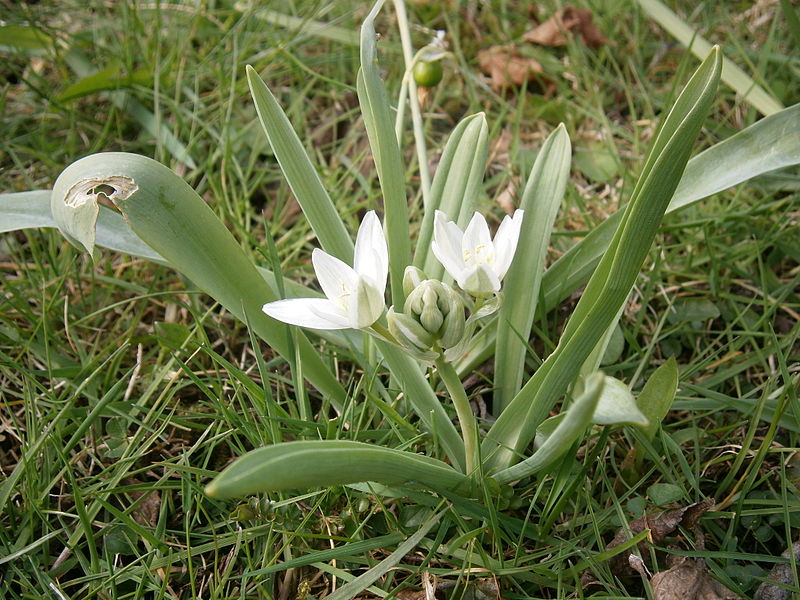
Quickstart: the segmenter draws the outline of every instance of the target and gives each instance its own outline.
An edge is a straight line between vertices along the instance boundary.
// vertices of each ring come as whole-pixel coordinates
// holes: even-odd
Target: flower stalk
[[[455,408],[458,419],[464,445],[465,455],[465,465],[467,475],[473,475],[480,464],[477,423],[462,383],[451,363],[440,357],[435,362],[436,369],[446,388]]]

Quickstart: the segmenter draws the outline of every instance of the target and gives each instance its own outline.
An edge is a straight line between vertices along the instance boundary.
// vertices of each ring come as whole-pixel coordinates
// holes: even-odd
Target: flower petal
[[[359,278],[354,269],[339,259],[330,255],[319,249],[315,248],[312,253],[312,261],[318,279],[323,291],[330,300],[339,306],[346,312],[350,297],[354,292],[358,284]]]
[[[330,300],[318,298],[297,298],[277,301],[265,304],[262,309],[267,315],[282,322],[309,328],[329,330],[351,328],[350,324],[345,313]]]
[[[513,217],[505,216],[498,229],[494,237],[495,260],[494,269],[499,279],[503,278],[508,270],[515,254],[519,239],[524,215],[524,210],[515,210]]]
[[[486,295],[500,290],[501,285],[499,279],[490,265],[482,264],[478,264],[464,271],[462,279],[457,280],[460,287],[465,291],[473,295]]]
[[[455,223],[447,221],[447,217],[444,212],[436,210],[434,221],[434,239],[431,246],[433,253],[448,273],[458,280],[460,272],[464,269],[464,265],[462,255],[462,242],[463,234]]]
[[[385,290],[388,276],[388,248],[383,229],[375,211],[369,211],[362,221],[356,238],[354,254],[354,269],[357,274],[368,278],[382,294]]]
[[[462,260],[468,265],[479,263],[484,263],[493,264],[494,260],[493,254],[494,248],[492,243],[489,229],[486,220],[482,214],[476,212],[473,216],[464,232],[462,243]]]
[[[351,300],[347,317],[351,327],[357,329],[369,327],[381,317],[385,307],[385,303],[383,292],[379,290],[369,281],[364,278],[359,278],[359,280]]]

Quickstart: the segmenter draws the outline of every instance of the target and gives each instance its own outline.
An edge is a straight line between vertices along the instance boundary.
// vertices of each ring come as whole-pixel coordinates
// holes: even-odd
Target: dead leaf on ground
[[[135,490],[128,493],[135,503],[143,496],[145,496],[138,504],[131,514],[135,522],[142,526],[153,527],[157,525],[159,516],[161,503],[160,494],[157,490],[149,491]],[[126,485],[142,485],[142,482],[133,478],[127,478],[122,482]]]
[[[790,600],[793,596],[793,591],[786,586],[793,586],[797,584],[794,578],[794,573],[790,562],[776,564],[767,575],[766,580],[760,585],[754,597],[754,600]],[[780,556],[788,560],[793,552],[795,562],[800,561],[800,542],[795,542],[794,545]]]
[[[725,586],[710,576],[702,559],[695,560],[685,557],[678,557],[678,562],[667,570],[655,574],[651,581],[654,600],[742,600],[740,596],[735,594]]]
[[[593,22],[591,11],[570,6],[566,6],[554,13],[551,17],[535,28],[522,36],[524,40],[546,46],[554,47],[567,45],[568,35],[578,35],[587,46],[595,48],[605,45],[609,42],[596,27]]]
[[[656,514],[648,514],[633,521],[629,524],[629,529],[633,535],[640,533],[646,529],[650,530],[649,542],[655,545],[660,543],[681,525],[694,531],[696,536],[702,539],[702,535],[698,530],[697,525],[699,517],[710,509],[714,504],[714,499],[708,499],[702,502]],[[630,552],[623,552],[611,558],[609,562],[613,573],[619,576],[629,576],[633,574],[629,561]],[[609,550],[627,541],[630,537],[626,529],[621,529],[605,549]],[[640,552],[646,552],[646,542],[640,542],[639,547]],[[702,547],[701,539],[695,543],[698,548]]]
[[[646,554],[648,542],[655,545],[660,543],[681,525],[693,531],[696,537],[694,546],[698,549],[703,549],[703,536],[698,526],[699,517],[710,509],[715,503],[714,499],[707,499],[702,502],[680,508],[654,514],[647,514],[630,522],[627,529],[621,529],[610,543],[606,546],[606,550],[610,550],[624,543],[634,536],[647,529],[650,531],[649,539],[641,542],[637,546],[641,554]],[[631,561],[631,557],[636,555],[629,551],[618,553],[609,559],[609,566],[612,573],[618,577],[632,577],[644,569],[634,567]],[[581,585],[585,589],[598,583],[591,571],[586,570],[581,577]]]
[[[522,56],[514,46],[494,46],[478,52],[478,59],[481,70],[490,77],[490,85],[495,92],[500,92],[511,86],[520,86],[536,76],[543,73],[542,65],[534,59]]]

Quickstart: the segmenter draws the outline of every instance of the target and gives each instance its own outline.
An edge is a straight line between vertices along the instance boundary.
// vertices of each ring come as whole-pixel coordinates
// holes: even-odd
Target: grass
[[[704,549],[691,532],[678,533],[642,553],[651,571],[665,570],[670,551],[704,557],[714,576],[738,593],[749,597],[800,527],[797,382],[800,270],[796,178],[748,183],[668,218],[622,320],[623,352],[605,371],[639,387],[665,358],[675,355],[680,367],[680,390],[661,432],[651,444],[632,430],[595,431],[552,476],[520,485],[510,506],[391,496],[391,491],[355,486],[221,502],[203,496],[202,486],[235,455],[282,439],[327,438],[366,440],[393,447],[439,452],[418,434],[382,373],[356,372],[347,354],[318,343],[351,395],[342,417],[331,420],[326,399],[297,385],[297,365],[287,365],[188,283],[163,267],[106,252],[94,266],[53,231],[38,230],[6,235],[0,240],[3,297],[0,306],[0,520],[0,588],[8,598],[322,598],[389,557],[426,519],[425,502],[444,512],[437,524],[390,570],[370,584],[369,594],[388,597],[416,593],[427,583],[446,596],[581,597],[581,574],[588,569],[601,585],[591,591],[607,598],[648,597],[648,583],[612,572],[602,552],[623,523],[660,509],[665,489],[677,506],[716,497],[717,508],[703,516]],[[125,150],[149,155],[176,169],[200,192],[259,264],[271,262],[264,239],[271,237],[284,274],[310,280],[311,234],[258,127],[243,68],[251,63],[270,84],[315,160],[323,180],[352,231],[379,193],[354,95],[358,48],[307,25],[314,19],[354,32],[368,9],[297,0],[279,9],[306,24],[298,30],[272,24],[254,9],[241,12],[229,4],[201,10],[185,5],[83,4],[15,5],[5,17],[9,25],[35,25],[60,42],[39,56],[9,55],[2,72],[3,136],[1,190],[48,189],[62,168],[80,156],[100,150]],[[485,110],[492,142],[480,209],[499,217],[498,196],[521,188],[544,135],[564,120],[576,149],[573,174],[553,240],[553,259],[627,198],[659,115],[697,63],[640,12],[612,2],[585,1],[610,44],[592,52],[575,40],[563,49],[520,48],[523,54],[542,59],[552,76],[521,89],[491,90],[480,75],[475,54],[490,45],[516,43],[529,26],[525,2],[409,4],[417,46],[436,28],[449,30],[454,56],[424,118],[432,157],[458,118]],[[797,61],[790,54],[795,32],[782,24],[779,4],[733,2],[692,13],[679,4],[677,12],[787,106],[798,99]],[[143,132],[142,114],[106,90],[64,100],[77,60],[76,50],[96,69],[117,68],[119,82],[133,72],[147,75],[123,90],[153,114],[156,136]],[[757,113],[724,86],[701,138],[705,147],[756,120]],[[385,10],[382,64],[390,91],[398,89],[403,66],[390,10]],[[531,349],[539,355],[550,352],[569,309],[569,305],[537,317]],[[404,146],[410,197],[418,207],[418,166],[409,135]],[[476,406],[491,397],[484,370],[469,379]],[[632,470],[626,457],[641,444],[647,451],[641,470]],[[535,13],[545,19],[559,4],[543,1]],[[170,139],[177,140],[195,166],[179,160]]]

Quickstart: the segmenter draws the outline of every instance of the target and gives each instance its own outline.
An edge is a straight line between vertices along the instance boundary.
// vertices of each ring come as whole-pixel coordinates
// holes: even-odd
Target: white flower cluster
[[[388,249],[382,226],[375,212],[370,210],[365,216],[356,235],[353,267],[319,249],[313,250],[312,261],[316,274],[326,298],[298,298],[266,303],[262,309],[267,315],[282,322],[314,329],[367,329],[375,325],[385,311],[384,297],[388,278]],[[441,211],[435,213],[432,252],[462,290],[479,299],[498,293],[515,253],[525,211],[517,210],[512,217],[504,217],[493,240],[484,216],[476,212],[464,232]],[[403,314],[389,310],[390,328],[394,334],[411,331],[407,337],[413,340],[415,351],[438,342],[445,347],[453,345],[464,331],[463,306],[454,290],[442,282],[426,279],[422,271],[416,270],[415,284],[405,291],[408,298]]]

